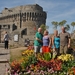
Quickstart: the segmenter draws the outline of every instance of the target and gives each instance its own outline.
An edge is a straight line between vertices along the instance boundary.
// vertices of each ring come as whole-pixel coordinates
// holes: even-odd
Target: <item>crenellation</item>
[[[12,8],[5,8],[1,13],[3,14],[0,14],[0,20],[1,30],[2,34],[1,32],[1,37],[3,37],[3,32],[5,31],[9,32],[9,36],[10,35],[12,40],[11,41],[10,40],[11,44],[15,44],[17,43],[22,45],[23,47],[24,44],[24,40],[27,38],[31,39],[29,40],[34,40],[34,36],[38,28],[38,26],[39,28],[41,24],[45,24],[46,22],[47,15],[45,11],[43,11],[43,8],[37,4],[33,4],[35,5],[23,5],[25,6],[21,5],[23,6],[19,6]],[[18,36],[17,40],[18,39],[15,43],[14,39],[14,36],[17,35],[18,35]]]

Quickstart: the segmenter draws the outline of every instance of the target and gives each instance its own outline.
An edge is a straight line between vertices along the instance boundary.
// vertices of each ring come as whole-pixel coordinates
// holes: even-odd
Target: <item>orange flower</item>
[[[74,73],[74,75],[75,75],[75,67],[72,68],[72,69]]]

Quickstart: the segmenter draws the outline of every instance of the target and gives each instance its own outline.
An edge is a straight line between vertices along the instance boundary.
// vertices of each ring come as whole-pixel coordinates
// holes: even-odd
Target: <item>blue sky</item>
[[[75,22],[75,0],[0,0],[0,13],[5,7],[10,8],[22,5],[33,4],[38,4],[43,7],[43,10],[47,12],[46,26],[47,24],[49,27],[48,31],[49,29],[49,33],[52,33],[54,31],[53,28],[52,24],[51,23],[52,21],[56,21],[59,22],[63,20],[66,20],[68,22],[65,24],[71,24],[71,22]],[[71,28],[70,33],[72,30]]]

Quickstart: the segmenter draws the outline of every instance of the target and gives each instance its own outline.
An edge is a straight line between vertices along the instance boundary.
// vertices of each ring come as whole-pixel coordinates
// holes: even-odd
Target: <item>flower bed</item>
[[[11,71],[11,75],[17,75],[15,74],[22,75],[68,75],[66,74],[71,75],[69,74],[74,75],[75,75],[75,62],[73,56],[70,54],[61,55],[56,58],[52,59],[52,57],[51,53],[46,53],[42,54],[42,53],[37,54],[37,55],[35,58],[34,52],[35,51],[31,49],[29,50],[30,49],[23,51],[22,54],[23,57],[19,60],[17,61],[15,60],[11,63],[10,64],[11,68],[10,73]]]

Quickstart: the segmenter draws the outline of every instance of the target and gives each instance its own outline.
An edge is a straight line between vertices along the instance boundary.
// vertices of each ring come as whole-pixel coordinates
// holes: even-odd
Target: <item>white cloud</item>
[[[59,0],[12,0],[14,1],[8,0],[1,0],[0,3],[0,10],[3,10],[5,8],[3,7],[8,7],[9,8],[22,5],[33,4],[38,4],[43,7],[43,10],[47,12],[47,17],[46,24],[50,26],[50,30],[52,31],[52,28],[51,23],[53,20],[58,21],[65,19],[66,20],[70,21],[71,20],[75,20],[74,18],[75,14],[75,6],[74,2],[75,2],[74,0],[72,1],[68,0],[70,1],[66,0],[61,0],[63,1]]]
[[[64,18],[67,17],[72,17],[70,16],[75,15],[75,8],[72,9],[65,12],[63,12],[51,18],[54,19],[64,17]]]
[[[48,0],[35,0],[35,2],[39,4],[46,10],[56,9],[61,6],[63,7],[67,7],[71,4],[69,3],[65,3],[63,2],[62,4],[60,0],[60,2],[56,1],[52,2],[54,1]]]

